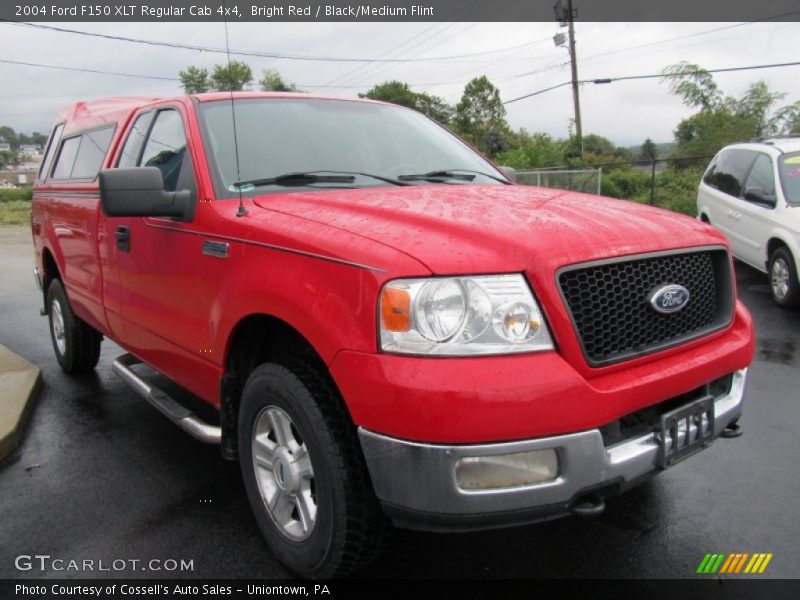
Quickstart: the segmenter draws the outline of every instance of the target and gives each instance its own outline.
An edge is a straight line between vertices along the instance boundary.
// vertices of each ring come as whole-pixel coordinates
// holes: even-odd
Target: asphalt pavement
[[[0,578],[76,576],[74,572],[21,572],[14,566],[17,555],[44,554],[65,559],[117,560],[193,560],[193,572],[142,572],[139,566],[101,573],[83,572],[81,576],[244,578],[277,578],[290,576],[271,556],[250,513],[237,464],[221,460],[217,449],[194,441],[137,396],[111,372],[110,362],[123,351],[106,340],[96,372],[75,378],[63,374],[56,363],[30,271],[28,237],[22,234],[17,241],[0,238],[0,245],[10,259],[0,263],[0,343],[42,368],[44,383],[19,449],[0,464]],[[467,534],[433,534],[398,530],[384,555],[360,576],[399,578],[516,578],[693,577],[706,552],[766,552],[775,555],[763,577],[800,578],[800,479],[796,465],[800,454],[800,311],[786,311],[772,304],[766,277],[739,263],[736,268],[740,294],[755,318],[758,351],[750,372],[742,438],[716,440],[711,448],[624,495],[608,501],[606,513],[596,518],[572,517],[531,526]]]

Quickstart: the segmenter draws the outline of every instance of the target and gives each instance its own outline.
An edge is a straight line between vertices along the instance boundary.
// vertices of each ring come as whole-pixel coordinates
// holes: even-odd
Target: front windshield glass
[[[207,149],[220,197],[238,196],[230,188],[234,183],[272,178],[289,173],[330,172],[364,173],[393,179],[403,175],[422,174],[449,170],[464,177],[464,170],[482,172],[498,178],[502,177],[490,163],[446,130],[416,111],[386,105],[352,101],[305,98],[255,98],[234,100],[240,173],[237,177],[231,102],[226,100],[200,104],[199,110]],[[357,177],[345,187],[392,185],[387,182],[367,177]],[[489,176],[474,173],[473,183],[501,183]],[[288,191],[292,188],[271,185],[263,187],[271,192]],[[330,188],[330,183],[314,183],[307,186],[316,189]],[[447,183],[464,183],[464,179],[454,179]],[[421,180],[413,183],[424,185],[432,182]]]
[[[800,152],[782,154],[778,159],[779,171],[784,196],[787,202],[794,205],[800,205]]]

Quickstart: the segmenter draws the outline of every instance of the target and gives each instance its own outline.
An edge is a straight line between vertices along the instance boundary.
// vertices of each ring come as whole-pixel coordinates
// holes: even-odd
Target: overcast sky
[[[326,62],[245,57],[258,79],[263,68],[277,68],[286,79],[308,90],[350,97],[390,78],[412,83],[414,89],[438,95],[456,104],[467,80],[485,73],[499,88],[504,101],[569,80],[568,52],[555,46],[551,37],[561,29],[554,23],[234,23],[229,25],[230,49],[331,57],[406,58],[444,57],[510,49],[468,58],[395,64]],[[800,23],[611,23],[575,23],[580,79],[657,73],[666,66],[681,61],[695,62],[709,69],[800,60]],[[179,70],[191,64],[209,67],[225,60],[224,54],[142,45],[0,23],[0,59],[164,77],[176,77]],[[179,82],[53,70],[0,63],[0,122],[23,132],[48,131],[59,107],[77,101],[113,95],[174,95],[180,93]],[[659,79],[581,86],[581,103],[585,133],[598,133],[621,145],[636,145],[648,137],[658,142],[672,141],[675,125],[690,113]],[[220,48],[225,46],[224,23],[64,23],[59,26],[83,31]],[[570,86],[507,105],[510,125],[565,138],[573,109]],[[772,89],[786,92],[785,104],[800,99],[800,66],[717,75],[716,79],[725,93],[739,96],[750,83],[764,78]]]

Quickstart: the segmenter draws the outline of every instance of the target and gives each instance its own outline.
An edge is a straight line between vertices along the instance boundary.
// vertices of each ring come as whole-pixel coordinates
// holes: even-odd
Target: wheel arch
[[[765,268],[768,273],[770,258],[775,250],[780,247],[785,247],[791,254],[794,260],[797,271],[798,280],[800,277],[800,248],[792,236],[781,230],[772,230],[769,235],[765,246],[766,254],[764,262]]]
[[[338,389],[321,354],[303,333],[286,321],[276,316],[265,313],[253,313],[241,317],[233,327],[226,341],[224,355],[223,374],[220,386],[220,411],[222,427],[222,453],[225,458],[236,459],[237,452],[236,427],[237,429],[240,396],[245,382],[252,371],[261,364],[269,362],[286,365],[298,360],[308,363],[327,375],[336,390]]]
[[[46,300],[48,289],[51,282],[56,279],[63,281],[62,275],[53,253],[48,246],[45,246],[42,251],[42,285],[43,303],[46,311],[47,311]]]

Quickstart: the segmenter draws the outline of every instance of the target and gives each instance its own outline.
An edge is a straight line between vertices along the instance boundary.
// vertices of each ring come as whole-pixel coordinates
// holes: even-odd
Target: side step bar
[[[136,364],[141,364],[141,360],[130,354],[124,354],[113,361],[112,368],[115,373],[128,384],[141,396],[168,418],[182,429],[201,442],[212,444],[221,444],[221,428],[207,424],[188,409],[177,402],[165,393],[151,385],[134,372],[130,367]]]

